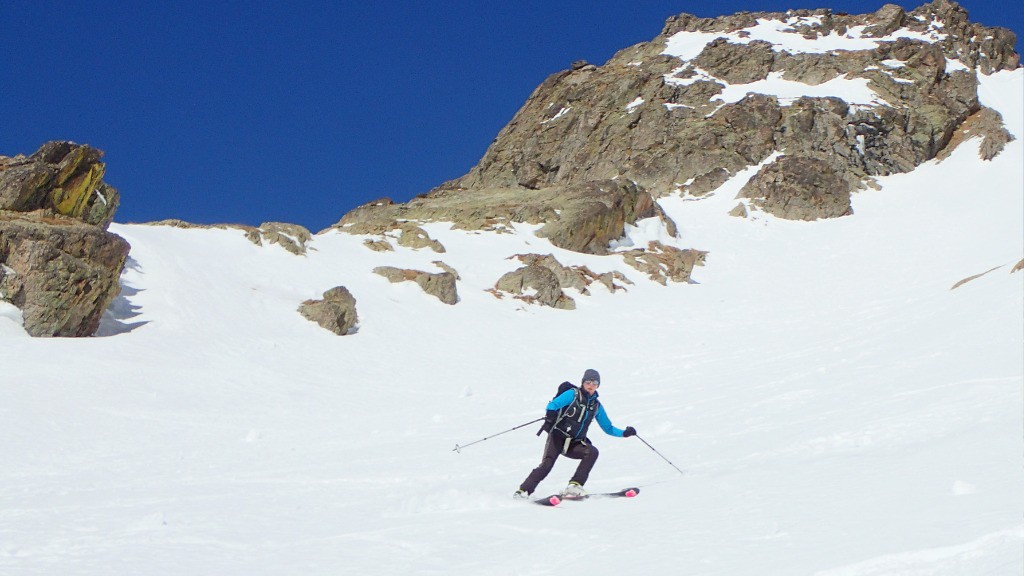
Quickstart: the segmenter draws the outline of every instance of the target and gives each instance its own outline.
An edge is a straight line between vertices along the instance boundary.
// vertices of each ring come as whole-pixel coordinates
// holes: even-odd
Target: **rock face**
[[[575,300],[563,290],[573,288],[583,295],[590,295],[589,286],[595,282],[599,282],[612,292],[625,289],[624,284],[632,284],[625,276],[618,272],[598,274],[584,266],[564,266],[552,255],[522,254],[513,257],[526,265],[505,274],[497,281],[494,288],[491,292],[500,298],[504,294],[510,294],[515,298],[522,301],[565,310],[573,310],[576,306]]]
[[[871,15],[844,15],[825,10],[743,14],[709,19],[685,15],[670,18],[659,38],[621,51],[603,66],[585,65],[552,75],[538,87],[515,117],[500,133],[479,163],[466,175],[445,186],[455,189],[476,189],[501,186],[535,190],[619,177],[659,196],[677,190],[704,195],[739,170],[757,164],[779,151],[788,158],[774,167],[771,176],[786,185],[762,198],[773,214],[784,218],[835,217],[850,213],[844,209],[808,210],[805,200],[819,196],[822,181],[805,177],[809,165],[827,166],[827,181],[839,183],[835,200],[867,184],[873,176],[909,171],[943,151],[960,125],[983,109],[978,100],[974,65],[983,73],[1019,67],[1019,57],[1013,49],[1015,38],[1011,31],[969,23],[966,12],[953,2],[939,0],[908,13],[892,4]],[[722,99],[726,87],[762,81],[771,76],[813,86],[837,79],[862,81],[879,96],[874,105],[853,106],[833,96],[782,102],[775,96],[752,93],[734,102]],[[763,40],[744,40],[759,20],[775,20],[803,38],[851,34],[880,39],[869,49],[816,53],[789,52]],[[710,40],[699,53],[690,57],[677,56],[670,43],[676,33],[704,33]],[[884,38],[899,28],[922,38]],[[996,137],[983,154],[988,158],[1000,148]],[[794,201],[780,199],[783,194],[794,194]],[[947,58],[965,66],[947,66]]]
[[[346,232],[364,234],[383,234],[390,230],[400,230],[399,245],[415,248],[428,247],[442,253],[445,248],[408,220],[453,222],[455,227],[471,230],[484,229],[495,230],[515,222],[545,224],[538,234],[549,238],[556,246],[585,253],[606,254],[610,241],[623,237],[626,224],[635,224],[639,218],[661,217],[674,235],[676,227],[664,214],[649,193],[631,182],[619,179],[597,181],[540,190],[526,190],[514,188],[488,188],[476,190],[439,189],[404,204],[387,203],[377,200],[347,213],[335,227]]]
[[[72,217],[105,229],[112,221],[120,201],[118,191],[102,181],[105,171],[105,165],[98,161],[104,153],[94,148],[69,142],[49,142],[30,156],[0,157],[0,211],[29,212],[46,208],[58,214]]]
[[[130,248],[124,239],[106,231],[120,202],[118,191],[101,181],[106,167],[99,162],[102,152],[88,146],[65,142],[49,142],[30,156],[0,157],[0,297],[22,309],[25,331],[34,336],[89,336],[96,332],[103,312],[120,291],[119,278]]]
[[[527,302],[564,310],[574,310],[576,306],[575,300],[562,291],[558,277],[548,268],[539,264],[532,264],[503,275],[496,283],[494,290],[513,294],[516,298]]]
[[[246,237],[258,246],[262,246],[264,242],[279,245],[286,250],[296,255],[304,255],[306,251],[306,245],[311,240],[312,236],[309,230],[302,226],[294,224],[274,222],[262,223],[258,228],[251,228],[246,230]]]
[[[345,286],[337,286],[323,293],[323,298],[307,300],[299,306],[298,311],[305,318],[338,335],[348,335],[358,323],[358,316],[356,310],[356,300]]]
[[[711,19],[684,14],[670,18],[657,38],[620,51],[601,67],[581,61],[544,79],[470,172],[404,204],[378,199],[347,214],[335,227],[356,234],[379,234],[418,222],[451,221],[457,229],[503,231],[515,223],[543,224],[538,233],[562,249],[604,255],[629,226],[644,218],[659,217],[674,237],[676,227],[659,208],[656,198],[675,193],[698,197],[712,193],[742,170],[762,165],[740,192],[741,203],[729,213],[745,219],[754,209],[795,221],[851,215],[851,193],[875,184],[874,177],[906,172],[947,152],[969,137],[982,137],[981,156],[987,160],[998,154],[1012,137],[997,114],[978,102],[978,76],[1020,66],[1013,32],[971,23],[965,10],[950,0],[937,0],[909,12],[891,3],[870,14],[850,15],[824,10],[794,10],[783,13],[743,13]],[[675,272],[653,274],[663,279],[689,279],[685,257],[668,256],[672,250],[648,246],[631,252],[628,261],[645,269],[667,259],[681,262]],[[804,83],[812,94],[812,88],[835,82],[849,102],[835,96],[792,98],[775,95],[764,87],[785,81]],[[848,43],[838,50],[789,48],[822,37]],[[539,286],[551,280],[540,269],[518,275]]]
[[[691,283],[691,274],[695,266],[703,266],[708,253],[704,251],[688,249],[683,250],[662,244],[656,241],[651,241],[646,250],[634,250],[623,253],[626,262],[638,270],[648,274],[651,279],[663,285],[670,281],[682,283]]]
[[[804,156],[783,156],[761,169],[744,187],[740,193],[741,197],[754,199],[753,203],[765,211],[777,216],[790,219],[810,220],[839,217],[852,213],[850,185],[823,160]]]
[[[119,277],[130,248],[125,240],[100,228],[72,218],[35,213],[27,214],[0,211],[0,297],[22,309],[25,330],[33,336],[90,336],[97,330],[103,312],[119,292]]]
[[[416,270],[403,269],[387,266],[374,268],[373,272],[386,278],[393,283],[408,281],[414,282],[422,288],[424,292],[436,297],[445,304],[453,305],[458,302],[456,283],[457,275],[451,271],[447,271],[440,273],[432,273]]]

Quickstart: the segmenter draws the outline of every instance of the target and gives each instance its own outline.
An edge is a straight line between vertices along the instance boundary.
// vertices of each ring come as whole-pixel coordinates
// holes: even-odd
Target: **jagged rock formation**
[[[258,246],[262,246],[264,242],[279,245],[286,250],[296,255],[304,255],[306,251],[306,245],[311,240],[312,236],[309,230],[302,226],[294,224],[274,222],[262,223],[258,228],[251,228],[246,230],[246,237]]]
[[[583,295],[589,295],[589,286],[595,282],[599,282],[612,292],[625,289],[624,284],[632,284],[625,276],[618,272],[612,272],[597,274],[585,266],[563,266],[553,255],[521,254],[512,257],[526,265],[505,274],[498,280],[491,292],[500,298],[507,293],[519,300],[560,309],[571,310],[576,308],[575,300],[564,292],[564,289],[574,289]]]
[[[307,300],[299,306],[298,311],[305,318],[338,335],[347,335],[358,325],[358,315],[356,309],[356,300],[345,286],[337,286],[323,293],[323,298]]]
[[[539,265],[549,269],[554,274],[560,288],[570,288],[575,289],[584,295],[590,295],[589,286],[595,282],[602,284],[610,292],[627,289],[622,284],[633,284],[624,275],[617,271],[598,274],[586,266],[563,266],[553,255],[521,254],[513,257],[527,266]]]
[[[983,73],[1019,67],[1012,31],[969,23],[966,12],[953,2],[939,0],[910,12],[889,4],[873,14],[854,16],[823,10],[740,14],[718,18],[672,17],[657,39],[621,51],[602,67],[583,65],[551,76],[539,86],[471,172],[444,187],[469,190],[500,186],[531,190],[616,177],[628,179],[658,195],[678,190],[704,195],[741,169],[758,164],[777,151],[786,155],[773,174],[828,165],[829,181],[845,181],[836,194],[839,203],[845,188],[856,190],[873,176],[909,171],[940,153],[966,119],[980,112],[974,65]],[[775,96],[758,94],[754,84],[748,96],[731,101],[723,95],[729,85],[750,84],[771,78],[816,85],[835,80],[860,82],[877,95],[874,105],[854,105],[832,97],[808,97],[785,103]],[[836,34],[864,41],[864,49],[817,53],[788,51],[763,40],[749,40],[760,20],[776,21],[804,39]],[[806,202],[779,200],[779,191],[761,199],[779,217],[799,219],[840,216],[849,210],[807,210]],[[819,196],[821,182],[798,175],[782,177],[788,192],[807,199]],[[691,56],[672,44],[677,33],[701,33],[708,43]],[[886,38],[897,29],[916,37]],[[986,157],[999,147],[995,139]]]
[[[822,159],[805,156],[783,156],[763,167],[755,176],[750,179],[740,192],[740,197],[753,199],[754,204],[768,213],[784,218],[806,220],[844,216],[852,213],[850,185]]]
[[[653,280],[663,285],[670,281],[681,283],[690,283],[692,271],[695,266],[703,266],[708,252],[690,249],[680,249],[665,245],[656,241],[650,241],[646,250],[640,249],[622,253],[626,262],[638,270],[647,274]]]
[[[847,15],[824,9],[700,18],[685,14],[670,18],[656,39],[622,50],[601,67],[580,60],[543,81],[470,172],[402,205],[382,198],[349,212],[335,227],[356,234],[384,234],[415,222],[450,221],[456,228],[502,232],[515,223],[542,224],[538,232],[560,248],[594,254],[616,253],[658,282],[689,282],[693,266],[702,264],[707,253],[654,243],[631,251],[611,247],[637,219],[660,217],[673,237],[676,225],[663,214],[655,199],[673,193],[699,197],[711,194],[745,168],[762,165],[743,187],[730,214],[746,219],[754,210],[797,221],[851,215],[851,194],[875,183],[873,177],[907,172],[974,137],[981,138],[980,156],[991,160],[1012,138],[998,114],[979,104],[977,76],[1020,66],[1012,31],[973,24],[955,1],[937,0],[909,12],[891,3],[871,14]],[[502,278],[497,289],[552,306],[572,306],[551,268],[534,262]],[[801,83],[796,93],[821,95],[793,98],[771,91],[781,83]],[[844,48],[824,50],[808,41],[826,38]],[[366,241],[373,250],[388,247]]]
[[[101,180],[106,168],[99,162],[102,152],[91,147],[67,142],[49,142],[30,156],[0,157],[0,297],[21,309],[25,330],[32,336],[89,336],[96,332],[103,312],[120,291],[119,278],[130,248],[124,239],[106,231],[119,204],[119,193]]]
[[[500,298],[503,293],[513,294],[515,298],[528,303],[535,303],[554,308],[573,311],[576,307],[575,300],[563,292],[557,276],[548,268],[539,264],[532,264],[505,274],[496,282],[493,293]]]
[[[124,239],[101,228],[70,217],[40,213],[21,213],[0,211],[0,296],[22,310],[25,330],[32,336],[90,336],[96,332],[104,310],[119,293],[119,277],[130,247]]]
[[[626,224],[634,224],[639,219],[658,216],[664,219],[671,232],[675,234],[675,225],[663,213],[650,194],[627,180],[605,180],[564,187],[554,187],[524,195],[521,189],[488,188],[477,190],[440,189],[404,204],[376,200],[347,213],[335,227],[354,234],[381,234],[394,229],[402,231],[398,243],[408,247],[435,246],[424,231],[409,220],[452,222],[456,228],[471,230],[496,230],[514,222],[545,224],[538,234],[549,238],[556,246],[571,250],[604,255],[610,242],[623,236]],[[433,248],[442,253],[443,247]]]
[[[453,305],[458,302],[456,282],[457,275],[452,271],[447,271],[440,273],[432,273],[416,270],[404,269],[388,266],[375,267],[373,272],[386,278],[393,283],[409,281],[417,284],[427,293],[437,298],[445,304]]]
[[[396,205],[388,199],[374,201],[356,209],[343,217],[342,221],[333,227],[354,234],[373,234],[382,236],[382,240],[368,241],[364,242],[367,247],[375,251],[390,251],[394,249],[386,237],[394,238],[398,245],[416,250],[426,248],[438,253],[446,252],[445,247],[439,242],[431,238],[429,234],[415,222],[411,221],[415,219],[424,221],[436,219],[420,215],[415,218],[406,217],[401,205]],[[435,209],[435,214],[440,213]]]
[[[119,205],[120,197],[118,191],[102,181],[105,171],[105,165],[99,161],[104,152],[91,147],[70,142],[50,142],[28,157],[21,155],[11,158],[0,156],[0,211],[31,212],[37,210],[50,210],[57,214],[68,216],[105,229],[109,226]]]
[[[397,241],[400,246],[416,249],[428,248],[438,253],[442,253],[446,252],[445,247],[439,242],[431,238],[427,232],[413,223],[409,222],[404,222],[399,224],[399,236]]]
[[[958,128],[954,133],[948,145],[935,156],[941,160],[946,158],[962,143],[973,138],[982,138],[979,148],[979,153],[984,160],[990,160],[1002,152],[1006,144],[1014,139],[1005,127],[1001,115],[997,112],[989,108],[984,108],[968,117]]]
[[[295,255],[305,255],[307,251],[307,244],[312,240],[312,234],[307,228],[296,224],[276,222],[266,222],[257,227],[240,224],[198,224],[176,219],[163,220],[143,223],[150,226],[168,226],[185,229],[205,229],[238,230],[243,232],[246,238],[254,244],[261,247],[265,244],[276,244]]]
[[[377,252],[381,252],[394,251],[394,247],[386,240],[378,240],[366,239],[363,244],[368,248],[372,250]]]

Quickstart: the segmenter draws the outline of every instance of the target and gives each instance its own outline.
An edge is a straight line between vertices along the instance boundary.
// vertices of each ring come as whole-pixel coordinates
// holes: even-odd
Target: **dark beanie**
[[[587,369],[584,373],[581,383],[587,381],[591,380],[600,383],[600,375],[596,370],[592,369]]]

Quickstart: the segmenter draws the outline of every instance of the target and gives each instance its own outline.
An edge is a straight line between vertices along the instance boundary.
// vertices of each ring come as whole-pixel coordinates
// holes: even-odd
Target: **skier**
[[[559,455],[581,461],[562,495],[571,498],[581,498],[586,496],[584,486],[599,454],[598,449],[587,438],[588,427],[595,418],[604,432],[615,437],[628,437],[636,435],[636,430],[631,426],[621,429],[614,427],[598,399],[597,389],[600,385],[600,375],[595,369],[588,369],[584,372],[581,388],[571,387],[566,383],[568,389],[558,395],[547,404],[547,414],[543,428],[548,434],[541,462],[528,476],[514,494],[514,498],[528,498],[553,467]]]

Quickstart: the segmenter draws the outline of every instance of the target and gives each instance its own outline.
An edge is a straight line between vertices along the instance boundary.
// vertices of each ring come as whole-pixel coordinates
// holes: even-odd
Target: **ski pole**
[[[646,446],[663,459],[674,468],[682,474],[685,475],[685,473],[652,446],[648,442],[638,435],[635,436],[642,441]]]
[[[483,438],[461,446],[457,443],[453,451],[460,453],[462,449],[497,436],[504,434],[540,421],[544,419],[543,417],[536,419],[492,435]]]

